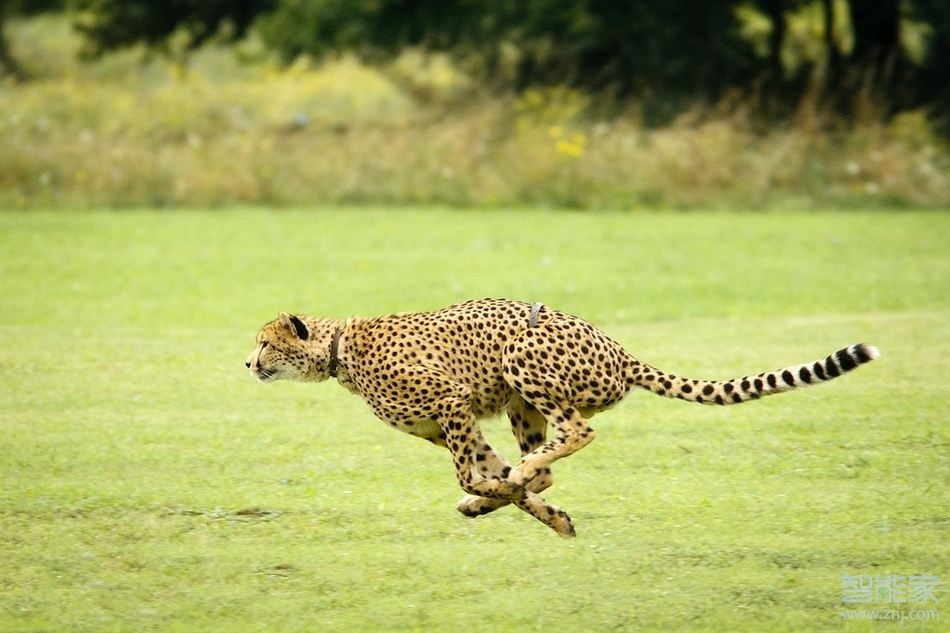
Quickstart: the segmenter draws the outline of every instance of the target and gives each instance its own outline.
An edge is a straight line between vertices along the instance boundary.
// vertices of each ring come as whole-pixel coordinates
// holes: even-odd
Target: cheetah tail
[[[686,379],[669,374],[644,364],[634,367],[629,380],[632,385],[641,387],[659,395],[706,404],[735,404],[813,384],[824,382],[837,377],[877,358],[880,353],[875,346],[864,344],[857,344],[840,350],[818,361],[786,367],[770,372],[724,381]]]

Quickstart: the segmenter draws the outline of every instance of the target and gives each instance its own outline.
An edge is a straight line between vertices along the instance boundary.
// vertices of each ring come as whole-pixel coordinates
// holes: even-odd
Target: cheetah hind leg
[[[528,486],[531,481],[545,472],[553,462],[576,452],[594,440],[595,433],[580,410],[570,405],[561,406],[556,401],[541,396],[533,403],[540,411],[549,412],[547,416],[556,430],[556,436],[554,440],[547,442],[521,458],[518,464],[509,472],[509,478],[516,486]]]
[[[472,517],[487,513],[509,503],[513,503],[520,509],[547,525],[562,537],[572,537],[576,535],[572,520],[566,512],[557,506],[547,502],[535,492],[526,489],[524,498],[514,501],[469,495],[462,499],[457,507],[464,515]],[[480,475],[486,478],[506,478],[511,468],[500,455],[486,443],[482,443],[477,453],[476,462]]]
[[[543,444],[546,436],[547,420],[535,409],[519,397],[509,407],[507,412],[511,428],[523,456],[531,452]],[[470,517],[480,516],[494,511],[509,504],[511,500],[481,497],[476,495],[467,495],[458,504],[457,509],[463,514]],[[545,468],[527,484],[526,489],[531,492],[539,493],[552,486],[553,480],[550,468]],[[480,457],[478,463],[484,463],[491,472],[497,472],[500,467],[506,477],[510,469],[506,463],[488,462],[486,457]],[[492,450],[492,456],[500,458]],[[483,476],[488,476],[487,472],[482,472]],[[484,456],[484,452],[479,453]]]

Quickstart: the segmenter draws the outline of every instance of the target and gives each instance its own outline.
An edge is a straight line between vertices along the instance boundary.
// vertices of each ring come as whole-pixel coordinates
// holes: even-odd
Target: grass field
[[[842,621],[842,574],[935,575],[948,583],[948,382],[950,378],[950,215],[937,213],[625,214],[326,209],[309,211],[0,213],[0,631],[530,631],[739,631],[895,630],[896,623]],[[599,440],[556,467],[556,485],[544,496],[572,513],[580,536],[567,541],[511,507],[473,521],[455,513],[458,491],[448,454],[378,423],[359,400],[333,385],[255,384],[242,365],[259,326],[282,309],[332,316],[434,308],[479,296],[505,296],[544,303],[591,319],[643,360],[681,375],[726,378],[817,358],[848,343],[868,341],[882,348],[882,359],[829,385],[735,407],[709,408],[638,394],[595,421]],[[938,611],[944,622],[906,622],[900,631],[945,631],[947,594],[942,584],[934,601],[904,606]],[[511,458],[516,450],[501,419],[487,424],[489,437]],[[900,604],[849,605],[880,611]]]

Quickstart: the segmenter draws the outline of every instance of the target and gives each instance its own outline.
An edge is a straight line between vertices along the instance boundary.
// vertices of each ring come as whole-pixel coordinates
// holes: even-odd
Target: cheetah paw
[[[517,487],[527,488],[528,484],[538,476],[539,472],[537,469],[528,469],[522,464],[520,464],[509,472],[507,480]]]
[[[549,511],[554,510],[548,524],[560,536],[566,538],[572,538],[576,536],[576,532],[571,518],[565,511],[555,506],[551,506]]]
[[[466,495],[457,503],[457,510],[462,514],[468,517],[475,517],[490,513],[511,502],[506,499],[492,499],[475,495]]]

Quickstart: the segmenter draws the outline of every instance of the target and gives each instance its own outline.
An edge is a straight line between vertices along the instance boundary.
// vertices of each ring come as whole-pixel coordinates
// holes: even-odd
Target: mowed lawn
[[[0,214],[0,631],[738,631],[892,630],[898,623],[844,621],[843,609],[936,611],[943,621],[907,621],[900,631],[945,631],[949,610],[948,419],[950,415],[950,215],[938,213],[735,213],[689,214],[322,209]],[[454,511],[459,491],[448,453],[380,424],[361,401],[334,385],[256,384],[242,365],[259,326],[282,310],[338,317],[435,308],[484,295],[538,301],[592,320],[640,359],[680,375],[723,379],[815,359],[850,343],[873,342],[883,351],[880,360],[832,383],[735,407],[705,407],[638,393],[594,421],[598,441],[555,467],[555,486],[544,495],[573,514],[579,537],[567,541],[513,507],[472,521]],[[841,575],[939,576],[938,602],[843,604]],[[490,439],[511,459],[517,452],[503,419],[486,422]]]

